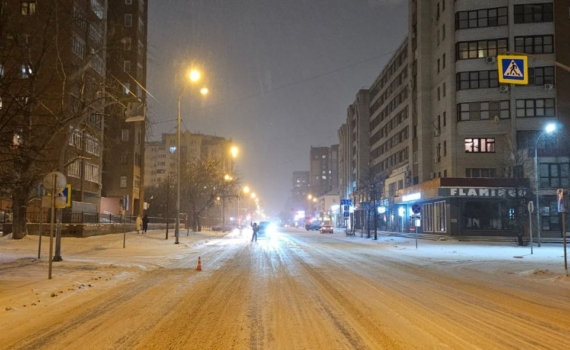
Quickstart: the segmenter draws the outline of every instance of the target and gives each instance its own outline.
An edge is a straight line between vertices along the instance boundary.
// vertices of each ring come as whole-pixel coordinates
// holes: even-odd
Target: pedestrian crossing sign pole
[[[528,85],[528,57],[521,55],[498,55],[498,73],[499,83],[506,83],[524,85]]]

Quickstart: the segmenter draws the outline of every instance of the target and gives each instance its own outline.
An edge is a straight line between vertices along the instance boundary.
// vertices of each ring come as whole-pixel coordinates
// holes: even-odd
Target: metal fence
[[[81,224],[79,223],[106,224],[135,223],[137,216],[125,216],[124,221],[121,215],[80,212],[62,211],[61,222],[64,223],[74,223]],[[42,213],[40,210],[34,211],[28,211],[26,215],[27,221],[29,223],[50,222],[50,213],[49,209],[43,210],[43,220],[42,217]],[[149,217],[149,223],[158,224],[175,223],[175,218],[170,218],[168,219],[160,217]],[[0,212],[0,222],[12,222],[12,213],[6,211],[4,212]]]

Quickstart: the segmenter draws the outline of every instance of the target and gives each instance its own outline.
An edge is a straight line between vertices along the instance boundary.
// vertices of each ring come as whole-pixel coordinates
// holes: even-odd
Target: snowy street
[[[182,232],[178,246],[172,237],[165,241],[162,230],[143,234],[127,233],[126,249],[122,248],[122,234],[79,239],[63,238],[62,251],[63,262],[53,263],[53,278],[48,280],[47,254],[50,238],[42,238],[42,259],[36,260],[38,236],[27,236],[22,240],[0,239],[0,349],[570,349],[570,279],[565,276],[562,245],[544,245],[530,254],[530,247],[517,247],[512,243],[470,243],[450,241],[420,241],[417,251],[413,239],[380,236],[377,241],[356,237],[346,237],[344,233],[324,234],[296,229],[282,229],[270,238],[249,243],[250,232],[227,234],[210,232],[198,234]],[[199,256],[203,271],[196,271]]]

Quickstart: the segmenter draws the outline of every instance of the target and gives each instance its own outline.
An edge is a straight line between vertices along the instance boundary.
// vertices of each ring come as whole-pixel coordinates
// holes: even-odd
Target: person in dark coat
[[[149,219],[147,214],[146,213],[142,219],[142,229],[143,233],[146,233],[148,229]]]
[[[257,223],[253,223],[252,226],[252,230],[253,232],[251,242],[255,241],[256,243],[257,241],[257,236],[259,229]]]

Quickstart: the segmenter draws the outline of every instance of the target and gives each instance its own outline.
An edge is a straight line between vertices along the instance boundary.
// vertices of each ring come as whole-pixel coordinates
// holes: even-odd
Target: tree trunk
[[[26,216],[28,197],[27,191],[21,187],[16,187],[13,196],[12,208],[13,212],[12,233],[12,239],[21,239],[27,235]]]

